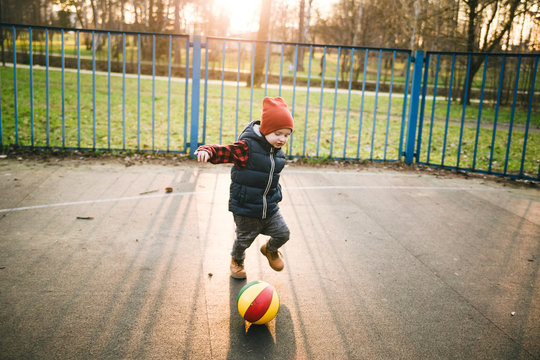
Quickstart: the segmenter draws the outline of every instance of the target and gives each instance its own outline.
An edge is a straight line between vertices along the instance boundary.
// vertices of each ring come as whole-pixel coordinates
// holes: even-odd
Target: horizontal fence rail
[[[2,66],[0,70],[0,145],[41,148],[167,152],[192,154],[200,143],[233,143],[245,125],[260,118],[264,96],[280,96],[285,99],[295,119],[295,129],[285,150],[289,157],[348,160],[399,161],[534,180],[540,180],[540,110],[537,54],[492,54],[429,52],[412,52],[408,50],[259,41],[171,34],[76,29],[0,24]]]

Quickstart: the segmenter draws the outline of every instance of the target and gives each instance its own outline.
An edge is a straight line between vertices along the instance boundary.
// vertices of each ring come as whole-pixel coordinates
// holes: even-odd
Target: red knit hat
[[[263,105],[260,129],[260,131],[264,136],[277,130],[287,128],[293,130],[294,122],[293,118],[287,107],[287,105],[281,97],[271,98],[266,96],[263,100]]]

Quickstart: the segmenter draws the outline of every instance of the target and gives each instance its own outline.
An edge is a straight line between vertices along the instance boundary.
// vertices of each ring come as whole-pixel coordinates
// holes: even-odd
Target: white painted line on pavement
[[[305,186],[297,187],[293,186],[289,187],[283,187],[284,190],[325,190],[342,189],[377,190],[434,190],[441,191],[439,190],[456,191],[491,191],[495,189],[472,187],[455,187],[433,186],[408,186],[370,185],[364,185],[366,186],[358,185],[351,185],[349,186]]]
[[[292,186],[282,187],[282,190],[423,190],[446,191],[496,191],[496,189],[476,187],[455,187],[433,186],[395,186],[359,185],[343,186],[338,185],[334,186]],[[157,198],[183,196],[187,196],[206,193],[210,191],[200,191],[196,192],[185,192],[135,196],[115,198],[77,201],[37,205],[12,208],[0,209],[0,213],[49,208],[102,203],[135,200],[153,199]]]
[[[58,207],[78,205],[91,204],[111,202],[115,202],[133,200],[137,200],[154,198],[169,197],[184,196],[205,193],[209,191],[201,191],[199,192],[189,192],[169,193],[163,194],[145,195],[126,197],[105,199],[89,200],[69,202],[47,204],[5,209],[0,209],[0,213],[7,212],[29,210],[40,209],[45,208]]]

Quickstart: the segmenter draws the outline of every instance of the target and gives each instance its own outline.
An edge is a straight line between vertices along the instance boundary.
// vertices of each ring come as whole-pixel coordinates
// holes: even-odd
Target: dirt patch
[[[76,166],[84,164],[95,165],[119,164],[127,167],[144,165],[177,166],[197,167],[201,165],[185,154],[156,153],[118,152],[105,152],[50,150],[11,148],[1,148],[0,157],[6,159],[36,162],[64,166]],[[496,183],[505,186],[535,188],[540,188],[540,181],[535,181],[510,178],[461,170],[455,170],[416,164],[409,165],[401,162],[348,161],[334,160],[315,161],[297,158],[287,161],[288,166],[298,168],[315,168],[352,170],[377,172],[392,171],[429,175],[439,178],[479,179]]]

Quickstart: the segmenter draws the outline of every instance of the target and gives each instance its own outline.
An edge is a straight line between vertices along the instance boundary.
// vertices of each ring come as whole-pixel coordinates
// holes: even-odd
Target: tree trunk
[[[297,42],[299,43],[303,43],[305,42],[304,35],[304,20],[305,16],[304,12],[305,4],[305,0],[301,0],[300,3],[299,19],[298,38]],[[304,71],[303,67],[304,53],[305,49],[303,46],[299,46],[298,51],[296,64],[297,68],[297,71],[302,72]]]
[[[255,65],[253,70],[253,77],[254,87],[258,87],[262,84],[264,79],[263,72],[265,64],[266,54],[266,44],[257,42],[255,52]],[[264,41],[268,40],[269,27],[270,23],[271,5],[271,0],[263,0],[261,10],[260,16],[259,27],[257,38],[258,41]],[[250,77],[248,80],[248,86],[250,81]]]
[[[411,37],[411,41],[410,45],[411,51],[415,51],[417,47],[416,44],[416,39],[418,23],[418,20],[420,12],[420,7],[419,0],[415,0],[414,3],[414,11],[413,28],[413,32]]]
[[[478,0],[469,0],[471,1],[465,2],[469,8],[468,20],[467,43],[467,50],[470,52],[477,50],[490,53],[494,48],[499,47],[503,39],[509,32],[516,15],[521,0],[512,0],[505,4],[510,6],[508,10],[508,14],[505,18],[500,31],[493,36],[491,41],[484,43],[482,49],[478,44],[478,39],[476,35],[476,27],[479,16],[479,12],[486,10],[483,8],[478,10]],[[470,94],[472,86],[472,80],[483,63],[485,57],[473,57],[471,61],[470,73],[463,86],[461,94],[461,104],[465,103],[470,104]],[[492,4],[498,8],[501,4],[498,0]],[[466,92],[468,95],[466,99],[465,96]]]
[[[181,0],[175,0],[174,11],[174,32],[177,34],[181,33],[180,32],[180,18]],[[180,64],[181,60],[181,40],[177,38],[175,42],[174,51],[174,59],[177,64]]]

